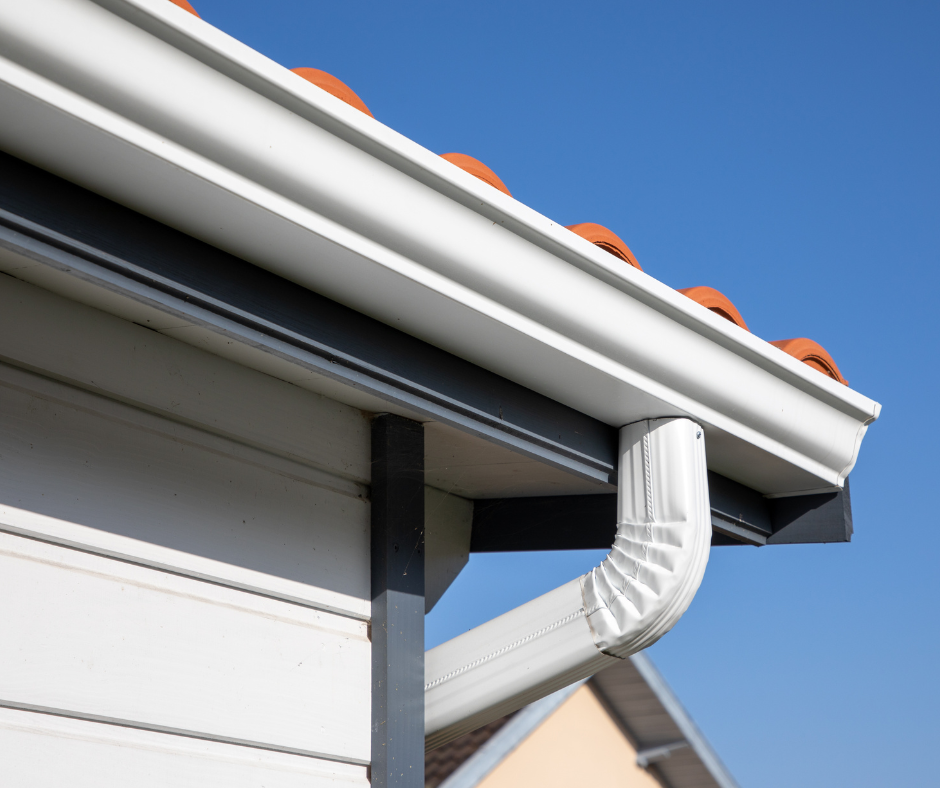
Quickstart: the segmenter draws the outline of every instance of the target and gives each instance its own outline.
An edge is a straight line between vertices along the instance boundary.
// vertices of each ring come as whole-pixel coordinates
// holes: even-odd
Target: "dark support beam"
[[[424,437],[422,424],[394,415],[384,414],[375,418],[372,428],[371,500],[372,676],[372,746],[371,785],[376,788],[424,788],[424,617],[425,613],[424,544]]]
[[[470,546],[470,552],[495,552],[610,548],[616,533],[617,511],[617,494],[599,494],[595,495],[534,497],[475,501]]]
[[[767,544],[788,544],[812,542],[822,543],[849,542],[854,531],[849,484],[846,478],[843,491],[806,496],[769,499],[773,533],[767,540]]]
[[[609,549],[616,531],[616,494],[535,497],[475,501],[470,552],[494,552],[581,549]],[[713,533],[712,545],[720,545],[849,542],[853,532],[849,486],[838,492],[768,499],[757,492],[725,477],[708,472]]]
[[[184,308],[187,321],[213,328],[218,318],[257,335],[252,342],[330,378],[585,478],[603,482],[616,481],[617,429],[483,368],[149,218],[0,151],[0,246],[27,256],[47,266],[146,303],[149,298],[162,310]]]
[[[767,500],[761,494],[734,481],[710,471],[708,475],[714,545],[725,545],[746,544],[763,545],[773,532]]]
[[[451,354],[4,153],[0,152],[0,246],[104,289],[115,292],[215,330],[245,330],[254,344],[322,375],[582,477],[605,482],[616,482],[617,429]],[[711,473],[713,544],[765,544],[848,541],[853,533],[849,491],[769,500],[740,484]],[[610,497],[589,496],[594,500],[551,498],[549,503],[490,501],[479,504],[473,539],[479,551],[608,547],[614,516]],[[539,542],[535,539],[543,522],[548,524]]]

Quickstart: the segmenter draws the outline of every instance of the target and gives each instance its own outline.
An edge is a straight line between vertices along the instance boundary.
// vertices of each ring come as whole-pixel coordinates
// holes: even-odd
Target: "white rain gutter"
[[[708,434],[710,468],[768,495],[782,495],[840,487],[852,468],[868,424],[879,415],[880,405],[826,377],[497,191],[165,0],[34,0],[0,4],[0,147],[74,182],[614,426],[666,415],[693,418]]]
[[[426,746],[429,750],[528,704],[651,645],[670,630],[687,609],[702,580],[709,554],[711,531],[704,435],[700,426],[689,420],[668,418],[638,422],[621,428],[618,497],[618,530],[610,553],[601,565],[585,575],[437,647],[426,653]]]

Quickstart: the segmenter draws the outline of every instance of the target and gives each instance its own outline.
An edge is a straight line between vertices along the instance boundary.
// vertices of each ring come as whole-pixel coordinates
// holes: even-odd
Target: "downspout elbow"
[[[593,571],[437,647],[426,653],[426,748],[431,749],[581,679],[648,646],[669,631],[687,609],[702,580],[709,553],[711,531],[704,440],[702,427],[687,419],[669,418],[642,421],[621,428],[617,534],[609,556]]]
[[[670,630],[689,606],[700,585],[708,559],[711,537],[710,512],[703,430],[688,419],[658,419],[631,424],[621,430],[618,488],[618,528],[612,550],[600,566],[580,578],[584,609],[597,648],[607,654],[623,658],[648,647]]]

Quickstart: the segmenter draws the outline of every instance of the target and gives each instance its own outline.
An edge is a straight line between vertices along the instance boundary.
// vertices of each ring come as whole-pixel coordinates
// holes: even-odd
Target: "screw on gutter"
[[[701,430],[698,430],[696,433],[696,438],[699,439],[701,438],[702,434]]]

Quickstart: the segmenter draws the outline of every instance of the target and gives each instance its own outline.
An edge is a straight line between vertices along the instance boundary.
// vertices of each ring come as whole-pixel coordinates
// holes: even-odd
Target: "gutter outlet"
[[[704,432],[699,425],[683,417],[639,421],[621,428],[618,494],[618,530],[608,557],[593,571],[437,647],[426,653],[426,750],[430,750],[594,673],[653,644],[674,626],[698,591],[708,559],[711,535]]]

